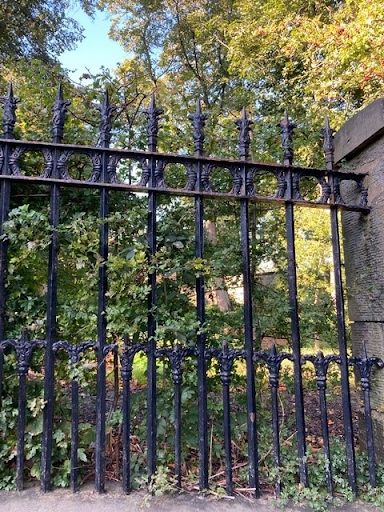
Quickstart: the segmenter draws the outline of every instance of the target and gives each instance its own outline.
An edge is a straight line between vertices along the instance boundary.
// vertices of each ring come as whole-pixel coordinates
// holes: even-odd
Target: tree
[[[75,42],[82,40],[82,30],[78,23],[67,14],[68,9],[75,4],[67,0],[4,0],[0,6],[0,61],[8,61],[18,59],[38,58],[46,62],[54,59],[65,50],[74,48]],[[90,15],[94,12],[97,0],[76,0],[76,3]]]

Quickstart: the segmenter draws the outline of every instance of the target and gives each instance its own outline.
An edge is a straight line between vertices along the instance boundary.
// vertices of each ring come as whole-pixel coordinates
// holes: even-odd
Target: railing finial
[[[328,117],[326,114],[325,119],[325,126],[320,132],[323,137],[323,148],[325,156],[327,170],[332,170],[334,163],[334,132],[330,126]]]
[[[104,93],[104,98],[103,103],[96,107],[100,113],[100,122],[99,126],[100,138],[100,143],[102,147],[108,147],[111,139],[111,132],[113,119],[113,115],[117,109],[115,105],[110,105],[108,89],[106,89]]]
[[[164,111],[163,109],[157,108],[155,98],[154,92],[151,97],[151,101],[149,107],[149,108],[143,110],[147,118],[147,125],[148,145],[149,151],[156,151],[158,134],[159,127],[158,126],[158,119]]]
[[[0,98],[0,101],[3,105],[4,113],[3,120],[3,124],[4,138],[13,139],[14,137],[14,128],[16,121],[16,116],[15,112],[17,107],[17,103],[19,103],[20,99],[14,97],[13,92],[13,87],[12,82],[9,82],[7,96]]]
[[[57,92],[55,101],[52,110],[53,114],[52,121],[52,128],[53,142],[57,143],[61,143],[62,141],[64,130],[65,115],[67,111],[67,107],[72,103],[68,100],[64,100],[62,83],[60,82]]]
[[[287,110],[285,110],[283,120],[276,125],[281,128],[280,129],[283,154],[284,166],[291,166],[293,161],[293,132],[297,125],[292,121],[290,121]]]
[[[244,160],[247,160],[249,157],[250,136],[251,126],[254,124],[252,120],[248,119],[245,107],[242,108],[241,118],[235,120],[235,123],[239,132],[238,145],[239,157]]]
[[[196,109],[194,113],[188,115],[188,119],[192,122],[193,127],[194,149],[195,154],[202,156],[204,151],[204,144],[205,136],[204,129],[205,123],[209,116],[202,113],[201,102],[198,98],[196,105]]]

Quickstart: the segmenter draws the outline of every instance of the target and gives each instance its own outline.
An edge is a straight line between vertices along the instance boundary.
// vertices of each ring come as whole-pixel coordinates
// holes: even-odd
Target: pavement
[[[108,491],[104,494],[97,494],[91,486],[85,486],[76,494],[67,489],[57,489],[51,492],[43,494],[38,487],[32,487],[20,492],[14,491],[0,491],[0,512],[248,512],[252,511],[263,512],[276,512],[282,510],[277,501],[271,498],[245,499],[239,497],[218,499],[213,496],[204,497],[196,493],[182,493],[172,496],[161,496],[157,497],[151,496],[144,492],[134,492],[129,495],[123,493],[120,486],[108,484]],[[378,512],[384,510],[358,501],[333,510],[345,512]],[[289,506],[282,508],[296,512],[303,512],[311,509],[301,506]]]

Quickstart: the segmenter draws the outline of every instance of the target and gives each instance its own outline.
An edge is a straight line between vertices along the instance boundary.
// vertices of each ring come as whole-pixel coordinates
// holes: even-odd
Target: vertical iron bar
[[[179,344],[176,344],[173,350],[173,359],[172,370],[174,389],[174,406],[175,428],[175,475],[177,479],[177,484],[180,489],[181,487],[181,412],[181,395],[182,373],[182,365],[183,355]]]
[[[327,491],[331,496],[333,493],[332,471],[331,462],[331,457],[329,439],[328,419],[327,412],[326,390],[325,386],[323,387],[318,387],[319,393],[321,421],[322,429],[323,442],[323,446],[326,468],[325,466]]]
[[[323,353],[320,350],[316,356],[307,356],[307,359],[313,362],[315,368],[317,387],[319,394],[320,415],[323,441],[323,448],[325,459],[325,467],[327,491],[331,496],[333,493],[332,471],[331,462],[331,457],[329,435],[326,394],[327,378],[327,372],[330,360],[337,360],[337,356],[328,356],[324,357]]]
[[[279,378],[280,362],[275,343],[271,349],[269,369],[270,374],[269,378],[269,382],[271,390],[272,412],[272,425],[273,447],[275,468],[279,471],[281,463],[280,450],[279,414],[278,403],[278,392]],[[280,473],[278,473],[278,477],[275,483],[275,489],[276,497],[279,497],[281,492],[281,486]]]
[[[130,382],[132,375],[132,368],[134,353],[131,352],[132,347],[128,335],[126,335],[124,339],[124,353],[120,356],[121,362],[121,374],[123,382],[123,402],[122,406],[123,412],[123,433],[122,431],[123,439],[123,490],[125,493],[129,493],[131,489],[130,474],[130,427],[131,423],[130,410],[131,410],[130,403]]]
[[[60,199],[60,190],[58,184],[52,184],[50,192],[50,208],[49,221],[51,228],[51,242],[49,246],[48,278],[47,289],[47,312],[46,345],[44,367],[45,372],[44,385],[44,396],[45,404],[43,422],[43,433],[41,467],[41,490],[46,493],[51,487],[51,475],[53,432],[54,402],[54,356],[53,347],[56,337],[57,288],[58,259],[59,245],[58,234]],[[70,102],[63,99],[62,85],[60,84],[53,108],[52,131],[54,144],[60,144],[62,140],[65,117]],[[52,177],[59,178],[57,166],[59,155],[59,150],[54,148]]]
[[[328,118],[326,118],[325,127],[323,131],[324,139],[324,149],[331,190],[331,203],[330,207],[331,227],[332,245],[334,269],[337,322],[341,377],[342,381],[342,399],[344,430],[346,445],[349,484],[354,494],[357,495],[356,465],[353,434],[353,428],[349,379],[349,374],[345,325],[345,313],[341,266],[340,240],[339,235],[338,212],[338,208],[335,202],[335,187],[332,173],[334,148],[333,139],[333,133],[329,125]]]
[[[339,350],[340,358],[341,362],[340,366],[342,383],[342,403],[343,411],[344,431],[346,443],[346,447],[348,470],[348,480],[353,493],[357,494],[356,466],[353,434],[353,430],[349,376],[347,349],[347,344],[345,328],[345,322],[344,301],[342,284],[339,230],[337,205],[331,205],[330,208],[332,239],[336,300],[337,323]]]
[[[328,493],[331,495],[333,494],[332,469],[331,464],[331,456],[329,440],[328,418],[327,411],[326,390],[325,385],[322,387],[318,387],[319,393],[319,399],[321,420],[323,441],[323,447],[325,459],[326,484]]]
[[[296,419],[300,482],[304,486],[308,486],[308,478],[307,467],[305,461],[306,450],[304,408],[301,366],[301,349],[299,319],[298,311],[297,290],[296,260],[295,249],[294,212],[292,182],[292,172],[290,168],[292,164],[293,156],[293,149],[292,136],[295,124],[289,121],[287,112],[285,112],[284,119],[279,124],[281,131],[282,145],[284,153],[284,164],[287,168],[287,199],[285,203],[286,232],[287,246],[288,274],[289,301],[290,309],[294,374],[295,413]]]
[[[226,487],[227,495],[232,496],[232,465],[231,442],[231,428],[230,405],[230,389],[229,391],[232,362],[229,357],[228,343],[224,341],[221,356],[221,378],[222,386],[223,408],[224,436],[225,462]]]
[[[149,480],[156,471],[157,460],[157,431],[156,378],[156,310],[157,296],[156,281],[157,273],[155,268],[148,277],[148,282],[150,289],[148,296],[148,318],[147,322],[148,338],[147,363],[148,382],[147,397],[147,471]],[[149,257],[153,259],[157,250],[157,193],[151,189],[148,193],[148,215],[147,234]],[[147,118],[148,152],[156,152],[157,148],[158,124],[158,118],[164,111],[156,107],[155,99],[153,94],[149,108],[145,110]],[[156,187],[156,159],[152,155],[149,160],[150,173],[149,180],[149,186],[152,188]]]
[[[105,466],[106,462],[105,458],[106,428],[106,367],[104,349],[106,345],[107,337],[107,302],[108,280],[107,270],[108,250],[108,240],[109,226],[107,220],[109,213],[109,194],[106,188],[102,187],[100,191],[99,222],[99,253],[101,261],[99,268],[98,291],[97,346],[97,391],[96,414],[96,433],[95,456],[95,487],[97,492],[101,493],[105,492]],[[100,135],[100,145],[104,148],[108,148],[110,143],[112,120],[112,116],[116,109],[115,107],[110,105],[109,100],[108,91],[105,91],[103,103],[97,108],[100,112],[100,123],[99,127]],[[107,153],[103,151],[101,166],[101,179],[102,183],[108,183],[108,168],[109,158]]]
[[[368,459],[369,465],[369,470],[370,484],[372,488],[376,487],[375,461],[374,442],[373,429],[371,409],[370,398],[370,391],[369,387],[363,387],[363,395],[364,405],[365,419],[367,442]]]
[[[7,264],[8,242],[0,238],[0,343],[5,337],[6,300],[6,285],[8,262]],[[0,103],[2,103],[4,111],[3,126],[3,137],[6,139],[14,139],[14,128],[16,121],[16,117],[15,113],[19,99],[14,97],[12,83],[9,83],[7,96],[0,98]],[[3,224],[7,221],[10,207],[11,184],[6,180],[1,180],[0,187],[0,237],[3,233]],[[9,175],[9,145],[4,145],[4,161],[2,175]],[[4,358],[3,349],[0,347],[0,409],[2,402],[2,393],[3,371]]]
[[[130,427],[131,423],[130,410],[130,376],[123,376],[123,490],[125,493],[129,493],[131,489],[130,474]]]
[[[200,275],[196,277],[196,306],[197,318],[199,325],[199,330],[197,336],[197,367],[198,389],[198,409],[199,417],[198,421],[199,443],[199,484],[200,492],[208,488],[208,441],[207,430],[208,418],[206,368],[206,337],[202,330],[205,324],[206,319],[205,306],[205,283],[204,276]],[[203,145],[205,136],[204,131],[205,122],[209,116],[202,113],[200,100],[198,100],[195,113],[188,116],[193,125],[194,147],[194,153],[195,157],[200,157],[204,155]],[[195,255],[197,259],[204,259],[204,206],[202,197],[199,195],[195,197]],[[198,191],[202,191],[202,178],[203,166],[199,159],[196,164],[196,174]]]
[[[278,383],[270,383],[271,389],[272,411],[272,431],[273,439],[274,461],[275,467],[278,471],[281,465],[280,452],[279,426],[278,394]],[[281,492],[281,485],[280,474],[275,483],[275,489],[276,497],[279,497]]]
[[[17,357],[19,383],[18,404],[17,444],[16,484],[17,491],[23,490],[24,455],[25,439],[26,409],[26,394],[27,374],[29,365],[29,361],[31,356],[33,347],[30,341],[27,331],[23,328],[20,340],[16,340],[15,346]]]
[[[253,357],[254,350],[253,323],[252,288],[252,280],[249,239],[249,200],[243,197],[240,201],[240,219],[242,262],[244,306],[244,328],[246,363],[247,398],[247,421],[248,443],[249,477],[249,487],[255,490],[255,496],[259,497],[258,452],[258,447],[256,413],[255,373]],[[245,161],[249,158],[250,130],[253,122],[247,118],[245,108],[243,108],[241,118],[235,121],[239,131],[239,155],[241,159]],[[248,184],[246,167],[242,167],[242,191],[243,195],[248,195]]]
[[[70,483],[71,488],[74,493],[78,490],[78,449],[79,435],[78,431],[79,425],[79,385],[77,377],[73,377],[71,384],[71,460]]]
[[[19,370],[19,385],[18,408],[17,440],[17,457],[16,480],[16,487],[18,491],[23,490],[23,482],[24,460],[25,431],[26,409],[26,382],[27,368],[24,372]]]

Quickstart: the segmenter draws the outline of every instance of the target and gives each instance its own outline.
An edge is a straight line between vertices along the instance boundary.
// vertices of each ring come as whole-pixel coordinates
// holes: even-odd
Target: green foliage
[[[78,23],[68,15],[68,9],[75,4],[65,0],[22,0],[15,2],[2,2],[0,8],[0,18],[2,22],[2,28],[0,36],[0,55],[1,61],[7,60],[11,61],[17,59],[27,59],[36,57],[44,61],[49,61],[65,50],[74,48],[76,42],[82,40],[82,30]],[[91,15],[95,11],[96,0],[80,0],[74,2]]]
[[[0,489],[13,489],[15,485],[15,474],[18,408],[18,380],[15,374],[16,359],[11,351],[5,355],[5,373],[7,377],[3,382],[3,388],[4,397],[0,414]],[[43,426],[44,397],[42,376],[39,372],[42,365],[42,352],[38,352],[32,359],[31,368],[37,370],[33,377],[28,379],[27,394],[25,441],[25,468],[24,477],[27,481],[40,478],[41,453]],[[52,482],[55,487],[65,487],[69,485],[70,467],[71,431],[70,414],[71,408],[69,403],[68,394],[64,388],[57,386],[55,400],[55,414],[57,419],[53,436],[53,444],[52,461],[53,467]],[[80,442],[78,450],[78,454],[80,469],[87,464],[90,453],[90,447],[94,440],[94,429],[89,423],[83,422],[79,424],[79,434]],[[77,371],[78,375],[84,375],[85,367]]]

